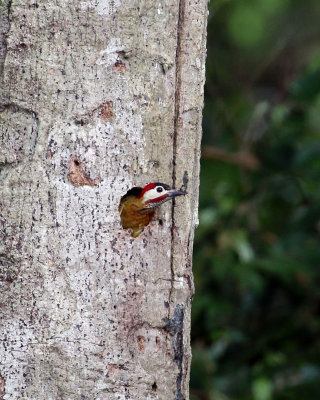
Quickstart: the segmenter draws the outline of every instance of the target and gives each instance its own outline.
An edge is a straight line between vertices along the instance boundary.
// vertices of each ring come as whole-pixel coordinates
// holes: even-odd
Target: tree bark
[[[0,288],[0,399],[95,399],[99,400],[130,399],[188,399],[188,383],[190,363],[190,304],[193,293],[191,262],[194,228],[197,222],[199,163],[204,74],[207,0],[125,0],[33,0],[5,0],[1,4],[0,78],[1,82],[0,189]],[[188,191],[188,196],[162,206],[155,219],[137,239],[132,239],[129,232],[122,230],[117,208],[121,196],[132,186],[142,186],[153,181],[160,181]]]

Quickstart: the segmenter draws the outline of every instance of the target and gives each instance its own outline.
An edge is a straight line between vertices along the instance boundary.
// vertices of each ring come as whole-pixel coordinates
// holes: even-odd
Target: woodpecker
[[[135,238],[139,236],[151,220],[155,212],[155,209],[165,202],[181,195],[186,195],[186,192],[179,190],[171,189],[169,185],[157,182],[155,183],[150,183],[143,188],[141,187],[134,187],[128,191],[125,195],[121,197],[119,208],[122,226],[125,229],[132,229],[132,234],[131,236]]]

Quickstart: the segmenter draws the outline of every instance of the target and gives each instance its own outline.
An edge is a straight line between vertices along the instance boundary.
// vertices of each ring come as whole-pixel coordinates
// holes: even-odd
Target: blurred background
[[[194,250],[194,268],[196,291],[193,306],[191,400],[320,400],[320,131],[320,0],[211,0],[209,7],[207,70],[202,149],[199,224],[196,234]]]

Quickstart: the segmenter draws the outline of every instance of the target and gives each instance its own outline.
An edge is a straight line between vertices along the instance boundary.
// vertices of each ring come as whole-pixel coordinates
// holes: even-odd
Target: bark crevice
[[[184,309],[183,305],[179,304],[175,307],[174,313],[172,319],[165,318],[164,321],[166,324],[164,328],[168,333],[172,335],[172,345],[174,357],[174,361],[176,362],[178,368],[178,372],[176,380],[176,389],[175,396],[174,400],[184,400],[185,398],[182,393],[183,366],[184,350],[183,340],[184,326]]]
[[[176,185],[176,168],[177,148],[178,126],[179,128],[180,112],[181,88],[182,51],[182,40],[184,29],[185,0],[180,0],[179,5],[177,29],[177,36],[176,53],[175,62],[176,66],[175,79],[175,92],[174,113],[173,136],[173,146],[172,169],[172,184],[174,188]],[[174,244],[175,240],[175,212],[174,214],[175,206],[175,199],[173,199],[171,209],[171,260],[170,264],[171,270],[171,286],[169,296],[169,307],[168,314],[170,317],[170,310],[171,300],[173,289],[173,285],[175,276],[174,267],[174,256],[175,248]]]

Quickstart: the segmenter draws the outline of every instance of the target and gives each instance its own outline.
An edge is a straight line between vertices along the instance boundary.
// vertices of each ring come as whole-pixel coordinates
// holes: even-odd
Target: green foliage
[[[194,253],[194,266],[196,293],[193,305],[193,361],[191,377],[191,400],[306,400],[320,398],[320,272],[320,27],[320,2],[316,0],[211,0],[209,22],[206,97],[203,122],[204,130],[203,145],[218,147],[232,153],[253,154],[259,161],[260,167],[250,170],[227,161],[202,158],[199,214],[200,224],[196,233]]]

